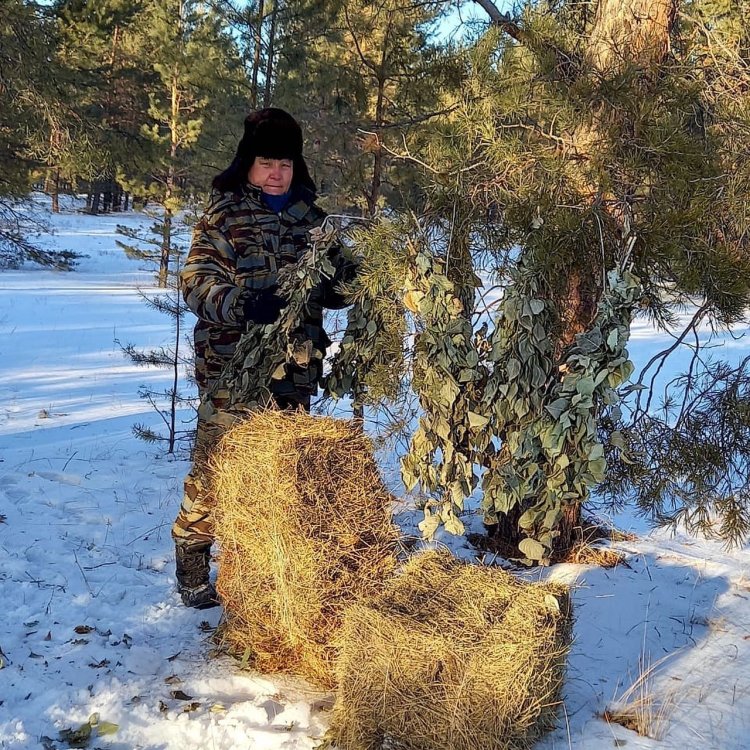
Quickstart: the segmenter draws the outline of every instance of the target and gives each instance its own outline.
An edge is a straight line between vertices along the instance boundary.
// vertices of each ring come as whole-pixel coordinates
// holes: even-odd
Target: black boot
[[[205,609],[217,606],[219,603],[217,593],[209,578],[210,564],[210,544],[203,544],[191,545],[178,542],[175,546],[177,588],[185,605],[197,609]]]

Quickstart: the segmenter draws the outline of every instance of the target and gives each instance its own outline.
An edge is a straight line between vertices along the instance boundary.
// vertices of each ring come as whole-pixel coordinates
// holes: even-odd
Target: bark
[[[113,185],[112,202],[112,206],[111,208],[112,212],[121,212],[122,196],[122,189],[120,185],[115,181]]]
[[[528,34],[508,15],[500,11],[492,0],[473,0],[485,10],[493,24],[498,26],[506,33],[518,42],[525,43],[529,41]]]
[[[101,195],[101,188],[99,183],[93,183],[91,190],[91,197],[90,204],[89,213],[93,215],[98,215],[99,211]],[[86,203],[89,204],[89,201]]]
[[[180,356],[179,358],[181,335],[181,299],[179,293],[176,296],[175,328],[174,349],[172,356],[172,383],[170,391],[170,410],[168,426],[169,430],[168,439],[168,454],[174,454],[176,439],[176,413],[178,406],[178,394],[180,367]]]
[[[383,166],[383,149],[380,143],[379,136],[376,136],[376,141],[374,146],[373,163],[373,168],[369,191],[365,191],[368,207],[368,216],[371,218],[375,216],[381,191]],[[375,119],[375,128],[377,133],[383,122],[384,98],[385,80],[381,77],[378,82]]]
[[[175,68],[172,76],[171,87],[170,145],[170,156],[167,174],[164,201],[163,233],[162,238],[158,279],[158,286],[165,289],[168,285],[170,260],[172,255],[171,241],[172,237],[172,223],[173,215],[171,203],[175,193],[176,183],[176,162],[179,146],[180,91],[178,70]]]
[[[112,69],[114,67],[117,56],[119,42],[120,40],[121,30],[119,25],[116,25],[113,31],[112,40],[112,44],[110,57],[109,64]]]
[[[587,47],[586,59],[590,65],[602,75],[609,75],[620,72],[628,65],[636,64],[647,71],[653,70],[663,61],[670,48],[670,36],[676,17],[679,0],[600,0],[597,7],[594,23]]]
[[[59,201],[60,183],[60,172],[59,168],[54,168],[50,181],[50,192],[52,204],[52,209],[53,213],[59,213],[60,211]]]
[[[643,93],[647,97],[649,84],[670,49],[670,35],[675,21],[679,0],[599,0],[585,56],[588,67],[604,77],[615,75],[632,66],[640,67]],[[580,266],[571,268],[559,306],[562,328],[556,348],[558,358],[575,339],[576,335],[588,329],[594,318],[603,288],[604,258],[597,253],[582,257]],[[559,525],[554,554],[560,558],[578,541],[582,524],[580,504],[571,504],[564,509],[564,515]],[[619,229],[621,247],[615,249],[620,258],[630,237],[630,207],[622,195],[611,201],[610,215]],[[589,144],[594,148],[600,137],[595,125],[593,132],[585,134],[579,133],[576,139],[581,144]],[[591,191],[591,200],[600,197]],[[588,158],[594,155],[584,153],[584,157]]]
[[[670,49],[670,38],[681,0],[599,0],[589,37],[577,75],[588,75],[592,72],[603,77],[615,76],[629,67],[639,73],[643,96],[648,96],[649,86]],[[601,294],[605,259],[599,250],[592,252],[583,252],[554,292],[560,316],[561,327],[555,353],[559,359],[578,334],[588,329],[594,317]],[[587,184],[587,178],[581,170],[580,194],[592,202],[604,198],[610,206],[611,219],[619,229],[621,247],[608,249],[621,257],[630,237],[630,210],[625,196],[600,196],[600,186]],[[565,508],[553,554],[558,559],[574,544],[581,526],[581,509],[579,504],[571,504]],[[534,51],[534,41],[490,0],[476,0],[487,12],[491,20],[519,43]],[[592,125],[575,133],[575,158],[583,162],[594,157],[602,128]],[[515,546],[521,538],[517,521],[524,509],[517,508],[492,529],[491,535]],[[570,82],[570,66],[559,66],[558,73],[562,84]],[[561,61],[568,59],[563,52],[556,50]]]
[[[158,286],[161,288],[167,288],[170,259],[172,252],[171,244],[172,234],[172,212],[169,208],[165,208],[163,217],[162,238],[160,264],[158,278]]]
[[[558,305],[561,327],[560,336],[556,342],[555,355],[558,360],[564,351],[574,342],[575,336],[587,330],[595,317],[598,303],[602,290],[600,280],[603,269],[601,262],[592,262],[585,268],[572,268],[565,280],[564,287]]]

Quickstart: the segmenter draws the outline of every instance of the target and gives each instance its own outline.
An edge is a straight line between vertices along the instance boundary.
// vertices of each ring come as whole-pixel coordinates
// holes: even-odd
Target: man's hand
[[[282,297],[277,294],[278,288],[276,284],[267,289],[251,292],[251,294],[244,303],[244,317],[246,322],[264,325],[272,323],[277,320],[282,309],[287,306],[288,302]]]

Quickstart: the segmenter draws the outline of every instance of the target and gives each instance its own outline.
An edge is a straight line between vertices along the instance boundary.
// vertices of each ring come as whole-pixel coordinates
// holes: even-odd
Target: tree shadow
[[[678,742],[690,748],[700,737],[701,747],[746,748],[747,722],[726,721],[727,711],[747,716],[750,703],[747,675],[750,671],[750,649],[737,647],[743,640],[741,623],[746,620],[747,596],[737,596],[736,585],[729,580],[727,568],[676,552],[660,551],[653,543],[649,552],[639,551],[642,543],[629,545],[627,564],[607,569],[560,564],[549,570],[546,578],[572,582],[575,625],[558,727],[536,746],[540,750],[613,747],[625,743],[635,747],[655,747],[653,741],[603,719],[606,709],[652,666],[654,671],[637,689],[634,700],[654,698],[654,706],[664,708],[663,734],[671,748]],[[745,692],[738,697],[736,687],[744,678]]]

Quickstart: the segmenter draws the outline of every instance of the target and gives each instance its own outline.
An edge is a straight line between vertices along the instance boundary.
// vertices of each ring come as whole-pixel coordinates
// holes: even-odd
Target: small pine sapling
[[[164,424],[165,431],[161,432],[138,422],[133,427],[134,435],[147,442],[164,444],[168,454],[173,454],[181,441],[191,441],[193,430],[180,429],[178,421],[178,410],[193,401],[193,397],[184,394],[180,388],[181,374],[192,366],[193,357],[183,336],[183,324],[186,307],[180,294],[178,278],[185,246],[179,242],[178,237],[184,239],[190,225],[184,221],[179,224],[173,222],[170,227],[173,260],[166,291],[160,290],[154,293],[139,292],[146,305],[150,308],[170,317],[172,332],[170,344],[151,349],[142,350],[131,344],[121,346],[123,352],[135,365],[165,369],[170,372],[170,384],[165,389],[154,389],[143,384],[139,389],[139,396],[146,400],[158,414]],[[118,242],[130,256],[151,262],[158,268],[161,260],[160,252],[145,251],[140,245],[161,247],[164,230],[163,223],[157,220],[147,233],[119,227],[117,231],[140,244],[134,245]],[[179,234],[174,231],[177,225]]]

